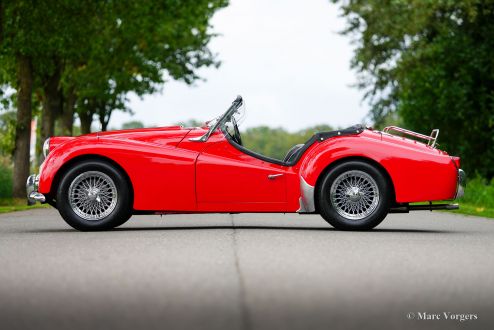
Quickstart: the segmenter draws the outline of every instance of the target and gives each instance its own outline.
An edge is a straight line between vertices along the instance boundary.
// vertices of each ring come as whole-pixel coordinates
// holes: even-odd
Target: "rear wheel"
[[[96,160],[89,160],[77,164],[67,171],[62,177],[57,194],[57,204],[59,212],[65,221],[71,226],[76,229],[84,231],[95,230],[107,230],[118,226],[126,222],[131,217],[131,199],[130,188],[126,179],[122,173],[107,162]]]
[[[318,203],[320,211],[322,217],[335,228],[343,230],[369,230],[381,223],[389,211],[391,198],[391,188],[386,177],[380,171],[370,164],[360,161],[350,161],[338,165],[327,173],[323,179],[318,194]]]

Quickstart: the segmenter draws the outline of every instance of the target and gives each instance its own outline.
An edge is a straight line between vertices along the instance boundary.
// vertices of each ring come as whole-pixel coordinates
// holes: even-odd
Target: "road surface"
[[[273,214],[136,216],[120,228],[110,232],[79,233],[66,225],[54,209],[34,209],[29,211],[0,215],[0,329],[9,329],[251,329],[486,329],[494,327],[494,220],[444,213],[419,212],[389,216],[376,230],[369,232],[336,232],[318,216],[308,216]],[[443,313],[461,314],[453,320],[447,319]]]

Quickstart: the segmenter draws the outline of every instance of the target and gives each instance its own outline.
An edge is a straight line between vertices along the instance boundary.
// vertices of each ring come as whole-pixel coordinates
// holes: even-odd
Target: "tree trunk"
[[[30,58],[23,55],[17,55],[17,77],[18,81],[17,98],[18,107],[17,112],[17,120],[15,140],[14,160],[13,183],[13,197],[20,198],[26,198],[26,193],[25,184],[30,172],[30,146],[31,132],[32,110],[32,99],[33,77],[31,62]]]
[[[74,111],[76,99],[76,94],[75,96],[74,88],[69,88],[66,95],[65,106],[63,110],[62,119],[62,135],[68,136],[72,136],[73,134]]]
[[[60,87],[60,72],[58,69],[55,73],[47,79],[43,87],[44,94],[44,98],[42,104],[41,129],[41,140],[43,141],[49,137],[54,135],[55,121],[58,116],[62,113],[62,93]]]
[[[91,133],[91,126],[93,119],[93,112],[85,110],[79,112],[79,116],[81,124],[81,132],[82,134],[86,134]]]
[[[104,106],[99,112],[99,119],[101,126],[101,131],[107,131],[110,118],[111,118],[111,110],[108,112],[106,112]]]
[[[42,103],[41,128],[40,138],[38,142],[39,146],[41,146],[47,138],[55,135],[55,120],[62,112],[62,94],[60,86],[61,68],[58,64],[56,70],[53,75],[47,77],[46,81],[43,87],[44,96]],[[38,164],[41,164],[43,158],[41,154],[37,156]],[[41,147],[36,149],[41,150]]]

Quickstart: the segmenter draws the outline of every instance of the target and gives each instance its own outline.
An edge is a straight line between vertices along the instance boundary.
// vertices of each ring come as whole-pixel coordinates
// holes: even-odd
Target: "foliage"
[[[39,101],[43,102],[50,97],[47,86],[53,81],[54,92],[64,94],[58,103],[66,101],[67,95],[74,92],[79,113],[87,115],[92,119],[93,114],[98,114],[105,129],[113,110],[129,111],[126,106],[128,92],[132,92],[140,96],[154,92],[169,78],[191,83],[198,78],[195,70],[201,67],[220,64],[208,47],[209,40],[215,36],[208,21],[217,10],[227,5],[228,0],[164,1],[137,2],[128,0],[104,2],[63,0],[26,1],[22,0],[12,1],[6,0],[0,6],[0,85],[6,84],[16,88],[16,62],[18,54],[26,55],[31,61],[36,80],[36,94]]]
[[[0,5],[0,109],[9,107],[5,94],[5,90],[15,90],[17,99],[17,113],[14,154],[14,194],[19,197],[24,194],[23,184],[29,171],[30,125],[34,108],[42,105],[37,153],[40,154],[42,141],[56,133],[55,127],[57,122],[63,135],[73,135],[74,114],[78,113],[83,133],[89,133],[94,116],[98,115],[102,130],[106,129],[114,110],[131,111],[126,107],[128,93],[133,93],[140,96],[157,91],[169,79],[181,80],[189,84],[199,78],[195,72],[201,67],[220,64],[207,46],[213,35],[209,20],[217,10],[227,5],[227,0],[188,0],[138,1],[42,0],[38,1],[18,0],[1,0]]]
[[[180,125],[186,127],[202,127],[206,124],[204,122],[199,120],[193,119],[189,119],[189,120],[178,122],[177,125]]]
[[[16,119],[15,116],[15,112],[10,111],[8,112],[0,112],[0,157],[4,156],[8,157],[12,156],[14,148],[15,130]]]
[[[9,163],[7,158],[4,158],[0,156],[0,198],[12,197],[12,168]]]
[[[428,134],[432,128],[441,128],[439,143],[444,150],[462,157],[462,165],[470,174],[476,172],[491,179],[494,175],[494,135],[492,131],[494,127],[494,63],[492,56],[494,49],[494,0],[465,0],[461,1],[441,0],[432,1],[412,0],[407,1],[351,0],[343,1],[331,0],[342,3],[343,15],[347,17],[348,27],[343,33],[354,36],[356,47],[352,65],[359,73],[358,86],[366,91],[365,97],[371,104],[371,117],[379,127],[389,117],[398,114],[406,127]]]
[[[460,209],[453,212],[459,213],[494,218],[494,178],[490,182],[478,176],[477,176],[472,179],[468,180],[464,197],[463,197],[457,201],[459,203]]]
[[[490,182],[477,176],[473,179],[468,181],[464,197],[462,198],[460,202],[464,202],[468,204],[473,205],[480,207],[489,207],[494,209],[494,178]]]
[[[144,128],[144,124],[140,121],[138,121],[134,120],[136,121],[131,121],[127,122],[122,125],[122,129],[131,129],[140,128]]]
[[[73,81],[78,92],[78,103],[79,113],[98,115],[103,130],[105,130],[113,110],[130,111],[126,106],[128,92],[132,92],[140,96],[157,91],[166,78],[181,80],[189,84],[198,78],[196,68],[219,64],[207,46],[214,34],[210,30],[209,19],[220,8],[226,5],[226,0],[206,0],[178,2],[170,1],[150,2],[122,1],[105,3],[97,20],[102,27],[97,36],[96,41],[89,44],[88,56],[82,61],[75,62],[67,74]]]

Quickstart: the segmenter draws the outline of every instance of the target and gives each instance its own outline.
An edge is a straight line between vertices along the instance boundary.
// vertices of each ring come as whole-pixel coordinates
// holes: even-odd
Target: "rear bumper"
[[[46,199],[44,195],[38,192],[39,176],[34,174],[28,177],[26,184],[27,204],[29,205],[33,205],[37,202],[44,203],[46,202]]]
[[[466,186],[466,176],[465,172],[462,169],[458,169],[457,190],[456,188],[455,200],[464,196],[464,190]]]

